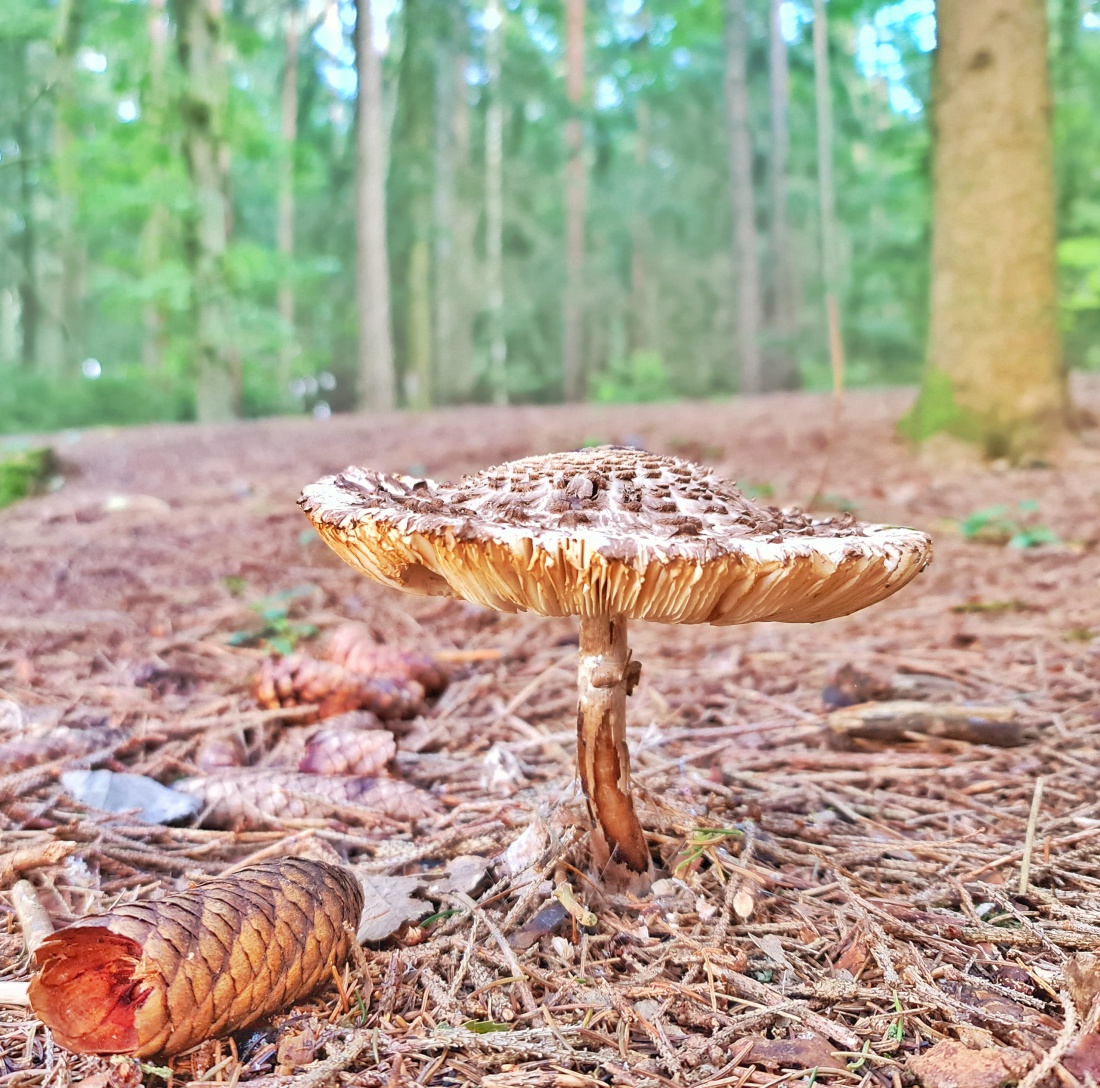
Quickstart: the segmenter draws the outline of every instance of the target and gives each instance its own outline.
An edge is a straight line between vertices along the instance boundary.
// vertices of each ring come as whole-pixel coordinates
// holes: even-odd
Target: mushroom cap
[[[910,581],[931,559],[930,537],[912,529],[857,524],[850,516],[815,521],[798,511],[782,511],[753,503],[733,484],[690,462],[622,447],[602,447],[524,458],[481,471],[453,484],[351,467],[305,488],[299,503],[320,534],[345,561],[374,580],[416,593],[457,597],[503,612],[531,611],[547,615],[619,615],[658,622],[726,625],[760,620],[807,622],[845,615],[883,599]]]

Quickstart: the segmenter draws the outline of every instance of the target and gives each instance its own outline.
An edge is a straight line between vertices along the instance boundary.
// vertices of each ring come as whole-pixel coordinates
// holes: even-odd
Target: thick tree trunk
[[[286,397],[297,348],[295,325],[295,298],[291,275],[291,265],[294,253],[295,181],[294,159],[297,134],[298,95],[298,57],[300,30],[300,14],[297,0],[289,0],[285,15],[285,49],[281,101],[280,150],[276,217],[276,241],[283,273],[277,294],[277,306],[282,326],[283,338],[279,353],[277,377],[281,399]]]
[[[758,242],[752,181],[752,149],[749,128],[749,105],[747,75],[747,33],[745,0],[727,0],[725,25],[726,53],[725,91],[729,130],[730,189],[734,228],[736,323],[740,393],[758,393],[763,387],[760,345],[761,303],[758,258]]]
[[[1056,298],[1054,208],[1046,8],[1043,0],[940,0],[934,79],[934,206],[930,336],[926,375],[914,422],[918,436],[943,429],[980,444],[988,455],[1020,461],[1044,455],[1067,425],[1068,397],[1061,361]]]
[[[821,239],[822,273],[828,348],[832,373],[835,403],[834,428],[838,420],[843,389],[845,365],[840,316],[837,228],[833,174],[833,118],[828,46],[828,23],[824,0],[814,0],[813,42],[817,133],[818,185]]]
[[[565,123],[566,168],[565,191],[566,275],[563,314],[563,397],[568,402],[583,400],[586,392],[586,377],[583,352],[586,191],[583,126],[579,116],[571,116]],[[571,111],[578,115],[581,108],[585,79],[584,40],[586,0],[566,0],[566,92]]]
[[[168,20],[165,0],[149,0],[148,28],[150,56],[149,73],[149,92],[145,107],[143,120],[161,140],[166,138],[165,125],[166,94],[165,89],[165,70],[168,35]],[[141,244],[143,274],[150,279],[161,266],[164,237],[168,224],[168,213],[164,205],[156,201],[143,228]],[[149,370],[159,370],[162,365],[165,316],[163,307],[159,300],[151,299],[145,303],[143,314],[143,364]],[[159,166],[154,168],[154,180],[161,172]]]
[[[29,85],[27,59],[28,42],[13,41],[9,43],[13,65],[13,77],[17,98],[13,132],[19,151],[17,158],[20,226],[16,248],[19,258],[18,286],[20,319],[20,363],[26,370],[33,370],[37,364],[40,311],[37,271],[37,238],[34,208],[34,185],[32,165],[34,158],[30,120],[31,103],[28,94]]]
[[[795,304],[795,292],[787,209],[787,180],[789,137],[787,116],[789,91],[787,44],[782,35],[781,22],[782,0],[770,0],[769,17],[769,70],[771,149],[769,181],[770,197],[772,263],[771,267],[772,323],[771,349],[763,377],[764,388],[769,390],[797,388],[801,384],[796,353],[797,322]]]
[[[358,82],[358,97],[356,119],[356,291],[359,330],[358,343],[359,408],[381,411],[390,410],[395,406],[394,362],[390,326],[389,271],[386,231],[385,182],[386,178],[385,141],[383,121],[381,60],[373,45],[371,6],[370,0],[356,0],[357,21],[355,34]]]
[[[224,128],[228,89],[224,45],[224,15],[221,0],[179,0],[178,48],[184,73],[184,86],[180,106],[183,123],[183,147],[192,189],[193,207],[186,226],[195,331],[196,408],[200,422],[225,421],[235,416],[236,387],[228,324],[229,304],[226,259],[229,232],[228,153]]]
[[[500,406],[508,403],[506,370],[507,349],[504,330],[503,258],[503,112],[500,79],[504,13],[498,0],[488,0],[485,15],[487,39],[486,47],[489,97],[486,118],[485,157],[486,259],[486,299],[489,324],[489,378],[493,401]]]
[[[75,58],[80,41],[83,16],[83,0],[61,0],[57,10],[54,148],[58,202],[55,222],[58,235],[58,253],[60,264],[58,303],[62,358],[51,361],[51,369],[63,376],[77,375],[84,354],[83,281],[85,250],[78,223],[80,175],[73,132],[73,126],[78,107],[75,79]]]

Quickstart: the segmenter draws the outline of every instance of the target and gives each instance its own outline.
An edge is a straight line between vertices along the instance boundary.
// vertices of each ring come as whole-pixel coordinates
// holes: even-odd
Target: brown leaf
[[[1062,1060],[1062,1065],[1080,1081],[1084,1083],[1100,1081],[1100,1034],[1089,1033],[1082,1036],[1074,1042]]]
[[[412,896],[423,888],[423,882],[417,877],[400,877],[360,873],[359,877],[363,898],[363,906],[357,936],[360,943],[383,940],[408,923],[418,921],[432,910],[430,903]]]
[[[847,1058],[837,1056],[829,1042],[817,1033],[802,1031],[793,1034],[787,1039],[753,1037],[752,1048],[741,1060],[742,1065],[757,1064],[770,1071],[787,1070],[808,1070],[812,1069],[829,1070],[845,1069]]]
[[[907,1070],[917,1077],[923,1088],[1001,1088],[1017,1080],[1035,1061],[1027,1052],[1015,1048],[999,1047],[973,1050],[956,1041],[942,1040],[922,1054],[911,1057],[907,1064]]]
[[[51,935],[39,947],[34,958],[41,969],[29,987],[32,1008],[63,1046],[78,1053],[124,1053],[141,1057],[176,1054],[208,1038],[238,1030],[276,1012],[315,990],[348,955],[363,901],[359,886],[347,869],[292,857],[254,865],[160,900],[123,905],[103,915],[85,918]]]
[[[205,822],[208,826],[235,828],[267,826],[289,820],[320,819],[349,814],[348,809],[364,810],[394,819],[413,821],[425,818],[439,810],[431,795],[410,784],[394,779],[363,777],[327,777],[309,774],[257,770],[185,779],[173,784],[178,791],[199,799],[205,811]]]
[[[1065,981],[1078,1012],[1083,1017],[1087,1016],[1100,991],[1100,957],[1093,953],[1079,952],[1070,957],[1063,966],[1063,974]]]

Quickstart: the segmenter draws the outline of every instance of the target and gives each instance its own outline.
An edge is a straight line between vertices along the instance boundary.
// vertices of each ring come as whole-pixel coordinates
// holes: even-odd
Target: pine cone
[[[390,679],[362,676],[335,662],[318,660],[301,653],[295,653],[279,659],[267,659],[254,680],[254,694],[261,706],[268,708],[316,705],[318,718],[324,719],[358,709],[369,710],[382,718],[412,718],[424,709],[425,688],[411,679]]]
[[[284,858],[244,868],[229,876],[159,900],[122,905],[103,915],[85,918],[49,936],[34,955],[41,970],[28,989],[32,1008],[63,1046],[78,1053],[172,1056],[208,1038],[241,1029],[287,1006],[317,989],[348,956],[362,909],[362,890],[346,868],[302,859]]]
[[[369,777],[328,777],[312,774],[259,770],[184,779],[173,784],[173,788],[203,802],[206,826],[239,829],[247,827],[278,826],[289,820],[324,819],[349,809],[373,812],[394,819],[415,821],[436,813],[438,809],[431,795],[404,781]]]
[[[432,657],[414,650],[406,650],[375,642],[369,630],[361,624],[344,624],[335,630],[329,640],[325,652],[325,657],[360,675],[382,679],[411,680],[420,684],[430,696],[439,695],[446,687],[450,677],[444,667]]]
[[[390,732],[379,730],[365,730],[327,726],[320,728],[309,738],[299,764],[299,771],[308,774],[334,776],[361,775],[376,775],[383,771],[396,754],[396,744]]]

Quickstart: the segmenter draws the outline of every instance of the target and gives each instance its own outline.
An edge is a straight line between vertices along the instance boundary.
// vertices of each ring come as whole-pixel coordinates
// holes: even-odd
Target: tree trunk
[[[359,408],[380,411],[392,410],[395,404],[394,362],[390,326],[389,271],[386,231],[385,181],[386,177],[385,144],[383,121],[381,60],[373,45],[371,0],[356,0],[356,59],[359,90],[356,117],[356,290],[359,331],[358,342]]]
[[[631,292],[629,334],[630,352],[653,352],[659,350],[655,330],[657,317],[651,287],[649,271],[649,256],[651,237],[648,217],[639,209],[631,217]],[[643,185],[646,178],[649,150],[650,110],[647,102],[639,100],[636,107],[636,127],[634,157],[636,176]]]
[[[833,117],[828,45],[828,23],[824,0],[814,0],[813,43],[817,134],[818,183],[823,288],[828,346],[837,415],[843,391],[845,366],[839,303],[837,233],[833,171]]]
[[[165,71],[168,31],[166,0],[149,0],[148,29],[150,53],[149,78],[149,93],[144,112],[144,123],[149,126],[158,140],[167,138],[165,122]],[[167,208],[158,200],[154,205],[143,228],[141,246],[143,272],[147,279],[153,277],[161,266],[164,237],[168,224]],[[145,303],[143,315],[143,363],[147,370],[156,371],[162,366],[165,316],[163,307],[159,300],[151,299]],[[152,170],[154,182],[163,173],[158,165]]]
[[[179,0],[178,48],[185,77],[180,107],[183,124],[183,147],[192,189],[193,207],[186,226],[186,244],[192,281],[192,304],[195,326],[196,415],[201,422],[227,421],[235,416],[235,385],[228,324],[229,301],[226,262],[229,227],[229,207],[226,176],[227,152],[224,127],[228,88],[224,48],[224,15],[221,0]]]
[[[433,403],[431,256],[434,67],[430,47],[435,15],[434,0],[404,0],[405,45],[400,64],[397,118],[390,186],[393,198],[392,219],[401,229],[395,240],[395,261],[402,293],[399,299],[402,328],[398,344],[403,347],[405,400],[411,408],[428,409]]]
[[[486,280],[489,329],[489,378],[493,401],[500,406],[508,403],[506,364],[507,349],[504,330],[503,261],[503,116],[501,85],[501,46],[504,14],[498,0],[488,0],[485,13],[487,70],[488,76],[487,92],[489,97],[486,117],[485,158],[486,256]]]
[[[447,41],[439,44],[435,80],[433,187],[433,221],[434,225],[433,336],[435,357],[440,361],[437,370],[437,395],[441,403],[453,403],[460,399],[458,375],[454,355],[456,316],[455,235],[456,173],[454,107],[455,91],[453,46]]]
[[[58,300],[58,316],[61,332],[62,356],[50,366],[63,376],[79,374],[79,366],[84,354],[83,295],[84,247],[78,224],[80,188],[80,174],[73,129],[79,107],[75,82],[75,59],[80,40],[84,13],[82,0],[60,0],[57,14],[54,143],[54,157],[57,176],[58,203],[56,218],[60,264],[60,286]]]
[[[37,236],[34,209],[34,183],[32,165],[34,158],[30,119],[31,104],[28,93],[29,83],[27,59],[28,44],[25,40],[8,42],[13,61],[13,79],[17,95],[15,120],[13,132],[19,151],[17,160],[20,224],[17,246],[19,261],[18,283],[20,323],[20,362],[24,369],[33,370],[37,364],[40,307],[37,272]]]
[[[281,101],[280,150],[276,218],[276,238],[282,274],[277,294],[277,306],[282,326],[283,339],[279,352],[277,378],[281,400],[287,396],[293,362],[297,354],[297,344],[295,324],[295,301],[291,267],[294,251],[295,189],[295,148],[297,136],[298,94],[298,58],[300,27],[298,0],[289,0],[285,16],[285,49]]]
[[[981,445],[988,456],[1024,461],[1044,455],[1067,425],[1068,395],[1062,367],[1057,315],[1050,89],[1047,54],[1047,20],[1044,0],[940,0],[934,76],[934,194],[931,315],[927,369],[913,424],[919,438],[943,429]]]
[[[586,184],[583,125],[580,116],[585,80],[584,38],[586,0],[566,0],[566,93],[572,114],[565,124],[565,141],[567,158],[565,193],[566,274],[563,315],[563,396],[568,403],[583,400],[586,392],[586,378],[583,350]]]
[[[769,71],[771,150],[769,183],[770,195],[772,265],[772,348],[763,377],[765,390],[794,389],[801,385],[796,352],[797,320],[787,207],[787,180],[789,137],[787,116],[789,92],[787,44],[782,35],[781,22],[782,0],[770,0],[769,19]]]
[[[747,75],[747,33],[745,0],[728,0],[725,23],[726,53],[725,91],[729,129],[730,190],[734,225],[736,328],[741,393],[759,393],[763,387],[759,338],[761,311],[757,234],[752,179],[752,149],[749,128],[749,105]]]

